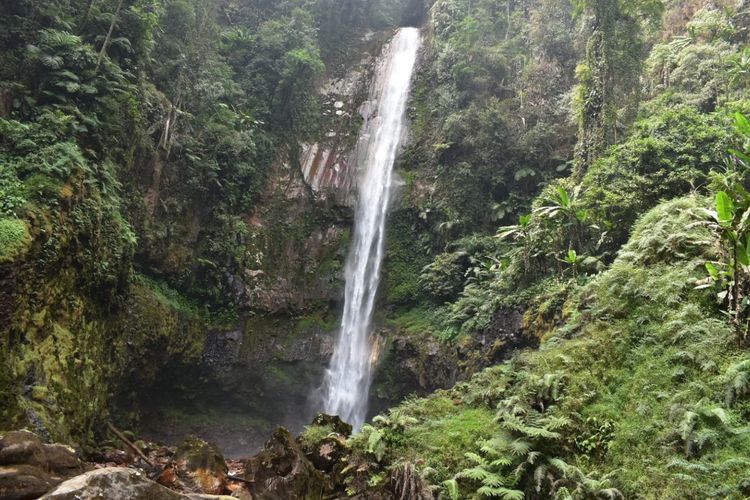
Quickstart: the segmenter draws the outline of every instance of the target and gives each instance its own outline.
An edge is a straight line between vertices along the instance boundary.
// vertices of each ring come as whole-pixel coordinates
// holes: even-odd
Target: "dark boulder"
[[[0,468],[0,498],[4,500],[21,500],[38,498],[45,493],[58,482],[52,479],[48,473],[38,467],[30,465],[2,465]]]
[[[227,479],[228,467],[219,449],[215,446],[191,435],[178,447],[172,459],[171,463],[167,465],[157,480],[161,484],[183,490],[211,494],[222,494],[228,492],[227,485]]]
[[[349,454],[351,450],[344,437],[337,435],[330,435],[311,445],[305,455],[310,461],[316,469],[323,471],[327,473],[332,473],[337,465],[342,463],[342,459]]]
[[[25,430],[0,433],[0,498],[7,500],[17,500],[29,498],[37,498],[65,479],[74,476],[83,472],[83,466],[73,450],[61,444],[45,444],[33,433]]]
[[[318,413],[313,419],[312,426],[329,427],[336,433],[345,438],[351,437],[353,427],[344,421],[339,417],[334,415],[330,415],[322,413]]]
[[[245,477],[250,483],[249,488],[253,498],[263,500],[319,500],[325,498],[331,491],[330,480],[307,458],[300,445],[285,428],[279,427],[267,443],[262,451],[248,461]]]
[[[34,434],[26,430],[5,432],[0,435],[0,465],[19,464],[44,465],[46,458],[41,440]]]

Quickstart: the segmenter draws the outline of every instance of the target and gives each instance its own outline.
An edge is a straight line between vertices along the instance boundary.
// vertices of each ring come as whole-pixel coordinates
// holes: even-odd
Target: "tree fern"
[[[750,394],[750,359],[746,359],[728,368],[726,375],[729,379],[729,382],[726,393],[725,400],[727,406],[731,406],[736,401]]]
[[[503,487],[498,487],[482,486],[476,492],[483,496],[493,498],[500,498],[506,500],[523,500],[525,496],[523,491],[510,489]]]
[[[484,483],[493,474],[484,468],[484,466],[479,465],[477,466],[465,469],[460,472],[457,477],[464,478]]]

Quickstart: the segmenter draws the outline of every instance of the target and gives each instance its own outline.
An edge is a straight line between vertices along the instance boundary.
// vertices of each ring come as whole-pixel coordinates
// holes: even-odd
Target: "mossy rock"
[[[175,460],[185,460],[187,470],[194,471],[199,469],[220,470],[226,473],[228,469],[220,450],[215,446],[194,436],[188,436],[178,448],[175,453]]]
[[[349,423],[345,422],[338,416],[318,413],[315,417],[312,423],[313,426],[324,427],[328,427],[334,432],[344,437],[349,437],[352,433],[353,428]]]
[[[21,219],[0,218],[0,264],[4,263],[11,262],[28,249],[31,242],[31,238],[27,226]]]
[[[225,494],[228,469],[225,461],[219,449],[215,446],[194,436],[189,436],[178,448],[173,459],[176,465],[178,476],[182,476],[194,485],[191,486],[207,494]]]
[[[249,485],[253,498],[264,500],[274,500],[280,498],[292,498],[308,500],[321,500],[329,496],[332,491],[332,485],[322,471],[317,470],[305,455],[300,446],[285,428],[279,427],[260,453],[248,461],[245,479],[250,481]]]

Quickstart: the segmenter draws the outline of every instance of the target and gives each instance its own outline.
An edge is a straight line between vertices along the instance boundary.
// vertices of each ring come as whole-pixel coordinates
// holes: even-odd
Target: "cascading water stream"
[[[323,384],[323,406],[327,413],[334,414],[351,423],[357,432],[365,421],[371,379],[372,345],[369,332],[380,276],[380,269],[383,258],[385,225],[391,190],[392,172],[404,126],[404,117],[412,75],[420,42],[420,31],[415,28],[403,28],[398,30],[381,60],[374,82],[374,88],[380,93],[375,117],[364,126],[360,138],[360,144],[366,143],[364,159],[358,166],[361,175],[358,186],[358,198],[354,224],[354,236],[345,271],[345,305],[339,334],[332,359]]]

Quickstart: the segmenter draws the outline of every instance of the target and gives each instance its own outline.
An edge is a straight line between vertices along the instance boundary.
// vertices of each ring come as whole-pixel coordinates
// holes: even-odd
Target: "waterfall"
[[[359,430],[365,421],[370,384],[373,346],[369,331],[379,282],[384,250],[385,223],[391,193],[392,171],[404,126],[404,117],[411,79],[420,42],[420,31],[415,28],[403,28],[398,30],[381,58],[373,84],[370,101],[377,101],[377,111],[373,118],[368,118],[360,134],[359,147],[364,153],[357,165],[360,175],[354,225],[354,235],[345,270],[345,305],[340,329],[331,363],[326,372],[323,387],[323,403],[325,411],[339,416],[353,425],[355,431]]]

